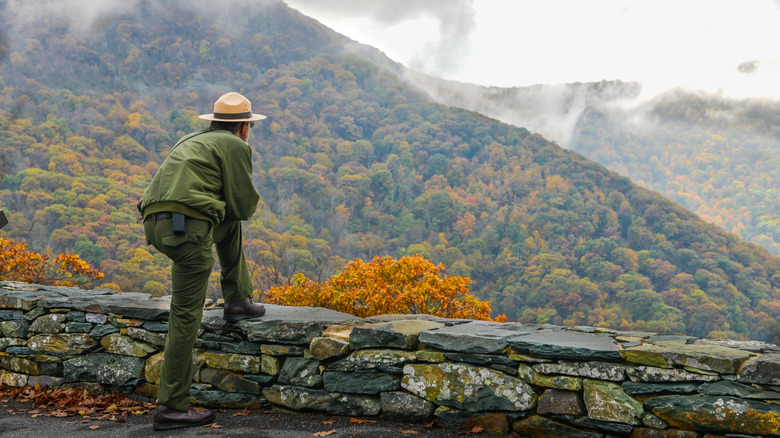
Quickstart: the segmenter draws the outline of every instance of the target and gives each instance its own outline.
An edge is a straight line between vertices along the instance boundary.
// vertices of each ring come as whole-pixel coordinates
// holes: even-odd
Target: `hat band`
[[[241,119],[250,118],[252,117],[252,113],[250,110],[249,112],[239,113],[220,113],[214,112],[213,115],[215,118],[224,119]]]

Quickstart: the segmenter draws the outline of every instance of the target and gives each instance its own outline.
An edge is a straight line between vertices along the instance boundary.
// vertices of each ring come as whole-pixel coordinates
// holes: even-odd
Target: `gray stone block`
[[[698,392],[703,394],[731,396],[748,399],[773,400],[780,400],[780,392],[774,391],[768,391],[759,389],[752,386],[730,381],[716,381],[718,382],[704,384],[698,387]]]
[[[66,382],[64,378],[60,377],[45,375],[41,375],[37,376],[30,376],[27,381],[27,385],[31,387],[35,388],[36,386],[42,388],[54,388],[59,387]]]
[[[65,333],[89,333],[95,325],[87,322],[68,322],[65,327]]]
[[[370,370],[383,371],[394,368],[400,368],[405,364],[413,362],[417,360],[416,353],[407,351],[380,349],[365,349],[354,352],[347,357],[330,365],[328,369],[334,371],[366,371]]]
[[[168,332],[168,324],[163,322],[153,321],[146,321],[142,326],[144,329],[155,332]]]
[[[401,388],[400,377],[389,374],[382,373],[352,372],[325,371],[322,376],[323,383],[326,390],[335,392],[361,394],[377,394],[387,391],[395,391]]]
[[[564,422],[576,427],[579,427],[590,430],[597,430],[608,433],[605,437],[629,436],[634,428],[633,426],[618,422],[602,421],[583,416],[561,415],[553,415],[552,418],[556,420]],[[678,438],[678,435],[671,435],[671,437]]]
[[[517,367],[520,363],[503,355],[478,354],[464,353],[445,353],[445,358],[450,361],[455,362],[462,362],[477,365],[489,366],[498,365],[509,367]]]
[[[46,314],[48,315],[43,315],[35,319],[29,327],[29,332],[40,333],[44,333],[53,334],[63,332],[65,329],[65,323],[67,320],[67,314]]]
[[[210,406],[216,406],[226,408],[254,408],[259,406],[264,400],[256,395],[245,393],[226,392],[217,390],[202,389],[194,387],[190,390],[190,400],[195,404]]]
[[[399,391],[397,392],[382,392],[380,396],[380,400],[382,408],[382,414],[385,419],[405,422],[420,423],[429,421],[432,417],[437,406],[434,403],[413,395],[406,392]]]
[[[308,346],[313,338],[318,337],[327,326],[338,324],[363,322],[362,318],[322,308],[296,307],[289,307],[266,304],[266,313],[263,317],[244,320],[232,325],[237,330],[245,334],[249,341],[260,342],[270,342]],[[214,320],[216,310],[208,314],[212,326],[225,328],[222,324]],[[221,311],[218,316],[221,318]]]
[[[320,386],[322,383],[322,377],[319,370],[320,365],[319,361],[296,357],[290,357],[285,360],[279,375],[279,383],[286,385],[292,385],[310,387]]]
[[[86,316],[85,312],[81,312],[75,311],[76,312],[71,312],[67,313],[67,321],[70,322],[78,322],[82,323],[87,322],[86,320]]]
[[[354,327],[351,331],[349,338],[349,346],[352,351],[364,348],[396,348],[410,350],[417,348],[419,334],[424,331],[439,328],[443,328],[444,324],[436,322],[420,320],[398,320],[394,321],[365,324]]]
[[[611,336],[602,334],[594,334],[566,331],[541,331],[534,333],[513,337],[508,340],[509,345],[515,350],[526,353],[536,357],[587,361],[594,360],[598,361],[619,362],[623,360],[619,346]]]
[[[144,368],[145,361],[141,358],[104,353],[95,353],[77,357],[63,361],[64,376],[67,382],[96,382],[102,385],[115,386],[120,386],[141,376]]]
[[[533,369],[537,372],[543,374],[561,374],[580,377],[584,377],[593,379],[615,381],[620,382],[626,380],[626,365],[604,362],[584,362],[560,361],[557,363],[546,363],[533,365]]]
[[[371,416],[378,415],[381,410],[381,404],[378,398],[353,395],[347,395],[315,389],[290,386],[275,385],[263,390],[263,395],[269,402],[296,410],[311,410],[327,412],[338,415],[363,416]]]
[[[64,377],[64,368],[62,362],[39,362],[39,366],[41,374],[56,377]]]
[[[112,334],[121,332],[119,331],[121,330],[111,325],[105,324],[107,325],[97,325],[88,333],[91,338],[99,341],[103,337]]]
[[[529,334],[535,332],[537,328],[518,324],[504,324],[479,321],[472,322],[421,332],[418,340],[428,346],[442,350],[469,353],[493,354],[502,352],[509,344],[508,340],[521,334]]]
[[[537,408],[537,413],[541,415],[548,414],[555,414],[580,416],[585,414],[585,406],[578,392],[553,389],[547,389],[539,398]]]
[[[164,346],[166,341],[166,335],[161,333],[149,331],[141,328],[135,327],[128,327],[126,331],[128,336],[134,339],[142,341],[147,343],[153,345],[160,347]]]
[[[490,369],[458,364],[444,363],[432,365],[411,364],[404,367],[404,376],[402,380],[402,387],[411,393],[442,406],[447,406],[462,410],[477,412],[496,411],[521,411],[533,408],[536,404],[537,397],[530,385],[521,380]]]
[[[614,383],[587,379],[583,381],[583,400],[587,409],[588,417],[594,420],[622,423],[629,425],[637,425],[642,424],[641,419],[644,414],[643,404],[625,393],[621,386]]]
[[[32,336],[28,341],[28,346],[37,352],[43,354],[61,357],[82,354],[94,348],[96,344],[92,338],[85,334],[81,333],[62,333],[58,334],[44,334]]]
[[[218,344],[221,351],[229,353],[246,354],[255,354],[253,355],[261,354],[262,350],[261,344],[255,342],[241,341],[233,341],[231,342],[219,342]]]
[[[733,397],[708,395],[670,395],[648,399],[645,404],[656,416],[678,428],[714,432],[724,434],[744,434],[762,436],[780,436],[780,411],[777,403],[746,400]]]
[[[743,364],[737,376],[738,381],[746,383],[754,383],[768,385],[780,385],[780,354],[765,354],[747,361]]]
[[[309,349],[313,358],[321,360],[326,360],[340,357],[348,355],[351,351],[348,342],[338,339],[326,337],[317,337],[312,339]]]
[[[208,383],[222,391],[232,393],[242,393],[260,395],[260,384],[251,380],[243,378],[231,372],[210,368],[203,368],[200,372],[200,381],[204,383]]]
[[[107,324],[108,320],[108,316],[103,314],[93,313],[85,313],[85,318],[86,322],[89,322],[95,324]]]
[[[29,330],[30,324],[27,320],[21,319],[23,320],[16,320],[0,321],[0,333],[3,336],[13,338],[26,338]]]
[[[11,355],[30,355],[35,353],[35,351],[25,346],[10,346],[5,349],[5,352]]]
[[[700,385],[697,383],[652,383],[630,382],[623,382],[622,387],[625,392],[630,395],[651,394],[659,395],[676,394],[687,394],[696,393]]]
[[[19,320],[23,319],[24,313],[19,310],[0,310],[0,321]]]

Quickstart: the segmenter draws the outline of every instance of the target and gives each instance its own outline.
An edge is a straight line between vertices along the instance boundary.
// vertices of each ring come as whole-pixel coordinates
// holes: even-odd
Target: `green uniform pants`
[[[190,389],[194,372],[192,352],[201,322],[209,278],[215,261],[212,252],[212,245],[216,244],[216,251],[222,268],[221,285],[223,296],[226,302],[234,302],[251,295],[252,287],[242,247],[242,227],[239,221],[225,221],[212,228],[211,222],[186,217],[184,234],[173,234],[171,218],[158,218],[159,214],[151,214],[145,219],[144,228],[148,243],[172,260],[172,286],[169,325],[164,354],[164,360],[158,392],[159,403],[173,409],[185,411],[190,407]]]

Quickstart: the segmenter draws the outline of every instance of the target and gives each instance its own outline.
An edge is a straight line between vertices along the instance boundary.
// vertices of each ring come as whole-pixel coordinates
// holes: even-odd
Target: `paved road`
[[[333,438],[388,438],[417,437],[435,438],[462,437],[457,431],[427,427],[423,425],[378,421],[374,423],[351,423],[350,418],[313,413],[292,413],[279,410],[255,410],[246,415],[233,415],[241,411],[235,410],[218,411],[216,424],[218,428],[200,427],[161,432],[152,431],[150,414],[129,416],[125,422],[91,421],[82,422],[81,418],[32,417],[30,413],[11,413],[31,409],[31,404],[23,404],[13,400],[4,400],[0,405],[0,438],[34,438],[43,437],[70,438],[93,437],[97,438],[112,437],[140,438],[165,437],[258,437],[291,438],[322,436]],[[327,436],[321,433],[335,431]]]

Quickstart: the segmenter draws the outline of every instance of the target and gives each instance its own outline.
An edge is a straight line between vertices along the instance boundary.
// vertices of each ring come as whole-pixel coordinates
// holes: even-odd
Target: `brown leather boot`
[[[233,323],[248,318],[259,317],[265,314],[265,307],[261,304],[252,302],[251,297],[246,297],[238,301],[231,303],[224,303],[223,318],[228,322]]]
[[[216,417],[214,412],[207,410],[198,410],[191,408],[187,411],[174,410],[163,405],[158,404],[153,415],[153,429],[158,431],[200,426],[214,422]]]

